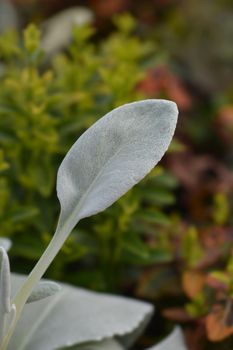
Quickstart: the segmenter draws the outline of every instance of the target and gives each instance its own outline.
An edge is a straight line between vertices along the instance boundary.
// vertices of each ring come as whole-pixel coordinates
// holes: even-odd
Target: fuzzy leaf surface
[[[106,209],[149,173],[162,157],[170,144],[176,126],[178,111],[175,103],[164,100],[145,100],[124,105],[112,111],[99,120],[81,136],[71,148],[62,162],[58,171],[57,182],[57,192],[61,207],[61,213],[58,226],[58,233],[61,226],[66,226],[66,232],[70,231],[80,219],[96,214]]]
[[[38,284],[34,289],[27,301],[27,303],[35,302],[53,295],[59,291],[60,291],[61,287],[57,283],[50,281],[42,281],[38,283]]]
[[[122,344],[132,344],[145,326],[145,320],[148,322],[154,308],[149,304],[121,297],[117,297],[99,293],[91,292],[61,283],[62,289],[53,296],[30,304],[26,304],[13,336],[9,345],[9,350],[48,350],[59,349],[70,346],[82,345],[88,342],[98,342],[107,339],[117,337]],[[12,277],[12,287],[15,292],[25,279],[25,277],[13,274]]]

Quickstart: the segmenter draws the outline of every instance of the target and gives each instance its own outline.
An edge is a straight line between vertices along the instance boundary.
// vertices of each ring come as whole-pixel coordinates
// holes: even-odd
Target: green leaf
[[[148,245],[143,242],[133,231],[132,233],[128,233],[124,235],[123,240],[123,250],[124,254],[122,258],[125,261],[132,264],[141,264],[139,265],[158,263],[172,261],[172,255],[168,252],[160,250],[162,249],[148,247]]]
[[[135,257],[135,258],[143,261],[147,261],[149,259],[150,255],[148,249],[148,248],[144,243],[136,234],[132,233],[128,233],[124,235],[123,240],[123,247],[126,254],[126,258],[124,260],[131,257]],[[127,254],[130,254],[130,257],[127,256]]]
[[[39,47],[40,41],[40,32],[36,26],[37,25],[31,24],[26,28],[26,29],[24,32],[24,43],[25,47],[28,51],[31,54],[35,52]]]
[[[164,187],[168,188],[173,189],[178,186],[178,180],[171,174],[163,169],[161,169],[161,173],[157,174],[155,174],[154,178],[153,176],[154,184],[155,182],[158,187]]]
[[[162,189],[158,188],[153,188],[143,189],[142,194],[143,198],[155,205],[170,205],[174,203],[175,199],[174,195],[170,192],[168,190]]]
[[[25,221],[33,217],[37,216],[39,212],[37,208],[33,207],[22,206],[18,206],[18,207],[12,210],[12,212],[10,212],[11,221],[14,223]]]
[[[171,223],[168,217],[160,211],[158,210],[151,210],[147,209],[149,210],[143,210],[138,214],[135,216],[140,220],[150,224],[168,225],[172,224]]]

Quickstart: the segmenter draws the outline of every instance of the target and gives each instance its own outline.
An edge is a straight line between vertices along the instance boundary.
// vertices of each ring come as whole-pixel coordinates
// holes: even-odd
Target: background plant
[[[107,2],[102,0],[87,0],[87,5],[94,12],[96,32],[87,41],[92,48],[87,55],[102,57],[103,66],[109,72],[104,83],[93,74],[85,89],[85,96],[90,96],[91,86],[102,90],[94,97],[95,107],[99,116],[105,113],[105,104],[114,105],[116,99],[120,99],[117,84],[124,91],[126,82],[120,77],[113,79],[115,68],[123,62],[125,67],[117,70],[123,72],[129,81],[128,72],[132,72],[128,65],[132,50],[127,50],[131,45],[122,46],[115,40],[115,49],[102,49],[110,44],[113,31],[119,39],[119,31],[111,24],[116,13],[128,11],[137,19],[127,38],[139,40],[142,56],[132,60],[136,65],[140,77],[133,87],[120,96],[125,102],[129,93],[134,100],[139,96],[168,98],[177,102],[181,114],[173,150],[179,150],[167,156],[164,163],[166,170],[159,168],[145,184],[141,184],[142,193],[133,192],[101,218],[95,218],[90,224],[83,222],[78,233],[70,237],[59,258],[50,269],[49,275],[100,290],[119,288],[120,292],[144,297],[155,301],[158,312],[154,318],[152,336],[155,328],[159,339],[172,328],[170,319],[186,323],[185,332],[191,350],[232,348],[232,337],[227,325],[228,336],[220,342],[208,341],[203,321],[220,302],[217,316],[229,305],[230,293],[225,284],[213,280],[212,272],[217,272],[224,280],[231,258],[232,236],[232,199],[233,179],[232,174],[233,98],[231,81],[233,77],[231,39],[233,6],[230,0],[210,2],[197,1],[157,0],[134,1],[116,0]],[[46,214],[58,210],[53,206],[43,210],[44,197],[35,190],[36,195],[33,207],[37,207],[39,197],[43,213],[13,225],[7,217],[9,210],[5,210],[5,222],[12,226],[11,234],[18,245],[12,253],[15,257],[14,265],[18,270],[25,271],[46,244],[54,225],[55,214]],[[66,96],[71,113],[67,113],[66,120],[74,119],[73,109],[79,116],[80,132],[92,123],[97,116],[87,106],[88,113],[79,114],[78,103],[71,103],[67,96],[81,100],[81,96],[73,93],[69,85],[78,79],[71,73],[79,70],[69,50],[52,64],[46,59],[36,63],[40,75],[48,69],[54,71],[50,91],[46,88],[46,98],[55,92],[62,95],[62,83],[66,81]],[[81,1],[12,0],[19,11],[22,25],[33,20],[37,23],[55,13]],[[28,66],[26,57],[23,62],[15,53],[22,50],[22,39],[10,45],[13,34],[9,34],[5,44],[5,61],[10,62],[9,52],[16,70],[21,71],[17,66]],[[9,179],[9,161],[6,156],[6,152],[2,150],[2,200],[10,193],[5,184]],[[58,145],[64,144],[52,157],[55,164],[64,153],[65,143],[71,145],[72,126],[63,144],[59,139]],[[121,253],[111,254],[112,246],[116,244],[113,233],[108,233],[110,228],[114,233],[116,229],[124,239],[118,242]],[[188,289],[186,281],[196,280],[202,295],[194,298],[193,284]],[[62,115],[63,102],[55,103],[55,115]],[[118,213],[124,213],[123,225],[117,221]],[[73,247],[77,240],[81,249],[75,254]],[[69,254],[73,255],[72,262],[64,263]],[[112,280],[111,270],[118,276],[118,281]],[[55,88],[58,73],[63,77]],[[146,337],[142,339],[142,343],[148,342],[150,328]],[[149,41],[149,47],[143,53],[141,49]],[[169,308],[179,307],[179,315]],[[27,228],[31,235],[25,235],[23,227]],[[127,20],[126,28],[131,26],[132,20]],[[85,51],[80,49],[77,55],[82,56]],[[72,69],[67,68],[72,61],[74,65]],[[84,118],[88,125],[81,126]],[[102,269],[108,261],[108,269]],[[29,250],[31,240],[34,248]],[[78,277],[73,271],[79,269]],[[43,222],[43,229],[37,227]],[[219,301],[219,295],[225,298]],[[150,190],[153,182],[154,191]],[[82,60],[81,67],[86,64]],[[183,146],[176,142],[182,141]]]
[[[136,25],[131,16],[116,17],[116,32],[109,36],[104,43],[94,43],[91,39],[94,30],[88,26],[74,29],[73,40],[66,54],[61,54],[48,66],[43,58],[43,53],[40,48],[40,33],[36,27],[31,24],[24,32],[23,38],[18,37],[15,32],[8,32],[0,39],[0,53],[2,61],[1,83],[4,87],[0,94],[1,133],[0,137],[2,162],[1,169],[1,225],[2,235],[13,238],[14,246],[12,251],[18,271],[23,258],[29,260],[33,263],[40,255],[43,249],[51,237],[56,220],[58,208],[54,195],[55,174],[58,163],[77,137],[100,116],[109,110],[123,103],[141,98],[143,94],[134,89],[142,79],[150,57],[156,57],[150,42],[144,42],[133,35]],[[121,268],[137,264],[142,265],[169,258],[169,254],[153,244],[149,246],[145,244],[145,225],[149,233],[150,225],[168,226],[171,221],[162,211],[162,206],[172,204],[174,200],[172,190],[176,185],[175,179],[160,167],[146,179],[139,188],[132,191],[104,214],[88,223],[84,222],[78,232],[74,233],[62,250],[59,258],[50,271],[49,277],[63,279],[65,275],[67,280],[92,288],[106,290],[114,288],[118,285],[117,273],[120,279],[126,278],[126,274],[120,273]],[[81,260],[83,267],[78,277],[72,273],[72,266]],[[129,52],[124,49],[128,46]],[[114,270],[114,282],[112,278]]]

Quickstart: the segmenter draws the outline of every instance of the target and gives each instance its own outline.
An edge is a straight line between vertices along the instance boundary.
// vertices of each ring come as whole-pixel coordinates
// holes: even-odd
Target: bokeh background
[[[181,324],[190,350],[229,349],[233,346],[233,196],[233,12],[233,2],[229,0],[91,0],[84,1],[66,0],[0,0],[0,234],[11,239],[14,243],[10,253],[12,270],[23,273],[29,272],[44,250],[53,234],[59,211],[55,188],[57,169],[62,159],[75,140],[93,123],[111,109],[124,103],[146,98],[166,98],[177,102],[180,113],[176,134],[168,153],[148,177],[104,213],[82,221],[69,238],[47,273],[47,277],[63,281],[94,290],[111,292],[148,300],[156,305],[155,317],[137,346],[141,349],[164,337],[177,323]]]

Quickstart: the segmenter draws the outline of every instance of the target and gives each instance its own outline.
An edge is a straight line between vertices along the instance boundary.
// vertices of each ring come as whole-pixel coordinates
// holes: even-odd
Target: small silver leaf
[[[61,288],[57,283],[50,281],[41,281],[43,282],[39,282],[38,284],[31,294],[27,301],[27,303],[31,303],[48,297],[53,295],[59,291],[61,290]]]

